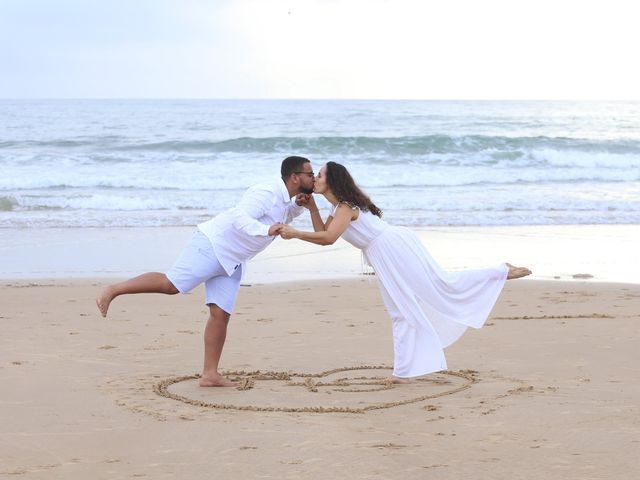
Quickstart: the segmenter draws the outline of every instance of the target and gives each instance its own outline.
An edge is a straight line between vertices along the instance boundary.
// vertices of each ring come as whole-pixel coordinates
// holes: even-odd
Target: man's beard
[[[310,195],[314,193],[314,190],[312,186],[311,188],[303,187],[301,185],[300,189],[301,193],[305,194]]]

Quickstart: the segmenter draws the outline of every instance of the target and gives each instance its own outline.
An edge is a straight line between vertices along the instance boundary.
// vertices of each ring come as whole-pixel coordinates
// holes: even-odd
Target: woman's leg
[[[386,279],[382,281],[378,278],[381,294],[386,308],[392,320],[394,360],[394,367],[392,375],[387,379],[395,383],[409,383],[408,378],[446,369],[446,361],[437,334],[429,324],[413,293],[403,285],[399,285],[392,279]]]
[[[522,267],[516,267],[508,263],[506,263],[509,269],[507,277],[507,280],[515,279],[530,275],[532,273],[528,268]]]
[[[100,291],[96,299],[96,303],[99,310],[103,317],[106,317],[110,303],[115,298],[120,295],[126,294],[149,293],[160,293],[172,295],[178,293],[178,289],[171,282],[164,273],[154,272],[149,272],[128,280],[103,287]]]

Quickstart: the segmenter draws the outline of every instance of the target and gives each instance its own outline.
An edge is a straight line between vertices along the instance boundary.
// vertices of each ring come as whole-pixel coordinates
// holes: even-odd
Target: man
[[[239,288],[244,264],[267,247],[273,240],[283,226],[289,223],[302,212],[313,191],[314,174],[309,160],[303,157],[292,156],[284,159],[281,166],[281,180],[256,185],[247,190],[237,206],[198,226],[198,231],[187,245],[174,265],[167,273],[149,272],[134,278],[102,288],[97,296],[96,303],[102,316],[106,317],[110,302],[119,295],[141,293],[159,293],[168,294],[187,293],[201,283],[205,283],[206,299],[210,314],[204,333],[205,350],[203,371],[200,380],[201,387],[224,386],[236,385],[218,373],[218,366],[226,336],[227,326]]]

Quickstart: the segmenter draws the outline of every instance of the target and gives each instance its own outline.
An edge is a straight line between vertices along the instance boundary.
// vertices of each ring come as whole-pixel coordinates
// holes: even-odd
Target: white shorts
[[[180,293],[186,294],[200,284],[205,283],[205,299],[207,305],[215,304],[229,314],[232,313],[242,277],[242,264],[238,265],[232,275],[228,275],[216,256],[210,240],[202,232],[198,231],[184,248],[176,262],[166,274],[167,277]]]

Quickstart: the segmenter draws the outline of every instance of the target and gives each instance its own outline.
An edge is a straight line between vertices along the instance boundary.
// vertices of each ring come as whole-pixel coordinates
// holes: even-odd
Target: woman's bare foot
[[[528,268],[522,267],[516,267],[508,263],[506,263],[509,269],[507,280],[520,278],[526,276],[530,275],[532,273]]]
[[[385,379],[385,383],[389,382],[393,384],[407,384],[411,383],[410,379],[398,377],[391,375]]]
[[[233,387],[238,386],[238,383],[229,380],[217,373],[201,377],[199,383],[200,387]]]
[[[110,304],[114,297],[114,295],[111,286],[106,286],[101,289],[96,299],[96,304],[102,316],[106,318],[108,310]]]

